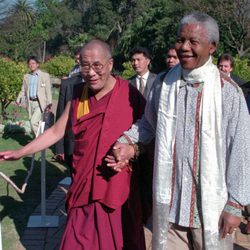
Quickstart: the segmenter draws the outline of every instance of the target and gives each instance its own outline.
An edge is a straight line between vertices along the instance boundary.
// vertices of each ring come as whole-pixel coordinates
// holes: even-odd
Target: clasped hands
[[[124,167],[128,166],[129,162],[129,160],[133,158],[135,154],[135,151],[133,146],[129,144],[122,143],[116,142],[112,149],[112,154],[106,156],[105,161],[107,162],[107,166],[113,169],[114,171],[121,172]]]

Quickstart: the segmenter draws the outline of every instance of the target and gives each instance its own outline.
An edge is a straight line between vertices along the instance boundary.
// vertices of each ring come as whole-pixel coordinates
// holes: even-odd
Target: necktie
[[[139,79],[139,90],[142,95],[144,92],[144,84],[143,79],[141,76]]]

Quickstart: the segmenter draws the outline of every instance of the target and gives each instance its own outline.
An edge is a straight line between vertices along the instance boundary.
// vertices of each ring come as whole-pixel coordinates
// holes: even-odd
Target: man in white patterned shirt
[[[144,115],[130,130],[125,132],[116,144],[113,152],[116,157],[117,162],[110,158],[105,158],[109,166],[118,171],[125,165],[127,160],[139,154],[140,148],[140,143],[146,144],[155,137],[155,154],[153,184],[153,249],[161,250],[187,249],[226,250],[233,249],[232,234],[241,222],[241,211],[244,206],[250,203],[250,194],[247,187],[250,187],[250,122],[247,108],[242,91],[230,78],[220,72],[212,62],[211,56],[215,51],[219,41],[218,23],[211,17],[204,13],[193,13],[183,18],[179,26],[175,47],[181,64],[176,66],[161,80],[158,76],[148,99]]]

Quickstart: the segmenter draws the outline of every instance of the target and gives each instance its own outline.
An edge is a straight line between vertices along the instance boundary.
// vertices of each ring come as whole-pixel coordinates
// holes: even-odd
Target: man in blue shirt
[[[24,75],[22,87],[21,91],[17,98],[17,104],[19,104],[25,100],[29,114],[29,117],[33,133],[36,135],[38,129],[39,123],[42,119],[42,113],[49,110],[52,105],[52,101],[51,86],[49,74],[41,71],[39,68],[39,63],[38,59],[34,56],[30,56],[27,61],[28,66],[30,70],[30,72]]]

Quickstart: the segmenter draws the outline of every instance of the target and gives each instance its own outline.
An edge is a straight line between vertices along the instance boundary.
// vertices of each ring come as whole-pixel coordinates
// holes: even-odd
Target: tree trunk
[[[5,115],[5,111],[4,104],[5,103],[1,102],[1,106],[0,117],[0,124],[2,124],[4,120]]]
[[[44,63],[45,62],[46,50],[46,41],[44,41],[43,44],[43,55],[42,62]]]
[[[0,117],[0,124],[5,120],[7,119],[7,115],[6,110],[9,105],[11,102],[11,101],[2,100],[1,102],[0,100],[1,104]]]

